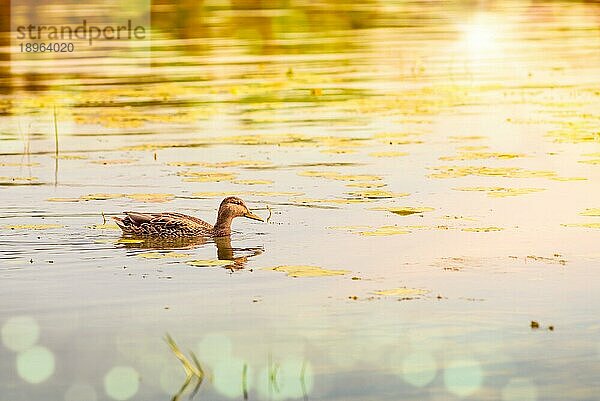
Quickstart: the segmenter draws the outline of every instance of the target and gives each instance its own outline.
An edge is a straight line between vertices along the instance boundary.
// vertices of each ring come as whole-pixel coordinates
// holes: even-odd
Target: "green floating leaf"
[[[12,225],[4,226],[2,227],[6,229],[17,230],[15,229],[24,230],[42,230],[60,228],[64,227],[63,225],[51,224],[35,224],[27,225],[29,224],[25,224],[21,225]]]
[[[325,178],[328,179],[346,181],[377,181],[381,180],[381,177],[372,175],[350,175],[342,174],[338,172],[328,171],[315,171],[309,170],[297,173],[301,176]]]
[[[181,258],[185,258],[190,256],[191,255],[187,254],[172,252],[163,253],[159,252],[144,252],[146,253],[142,253],[135,255],[142,258],[151,259],[168,259],[175,258],[173,259]]]
[[[467,160],[490,159],[508,159],[521,158],[526,156],[524,154],[508,153],[486,152],[479,152],[468,151],[464,152],[459,152],[459,154],[454,156],[445,156],[438,158],[441,160],[452,161],[456,161],[458,160],[463,161]]]
[[[505,229],[498,227],[471,227],[469,228],[462,228],[461,231],[470,232],[488,232],[501,231]]]
[[[570,227],[580,227],[589,228],[600,229],[600,223],[594,222],[596,223],[581,223],[565,224],[561,224],[561,226]]]
[[[88,228],[97,229],[98,229],[119,230],[120,228],[115,224],[95,224],[97,225],[88,226]]]
[[[429,207],[393,207],[389,208],[383,207],[378,207],[371,210],[381,210],[388,211],[395,214],[403,216],[433,211],[436,209]]]
[[[268,185],[273,184],[273,181],[269,180],[253,180],[247,179],[249,180],[234,180],[230,181],[234,184],[243,185]]]
[[[397,288],[391,289],[374,291],[374,294],[379,295],[390,296],[411,297],[424,295],[430,292],[429,290],[403,287],[399,287],[401,288]]]
[[[408,193],[397,193],[381,190],[374,189],[370,190],[364,190],[348,192],[346,193],[350,195],[361,198],[372,199],[382,199],[400,197],[405,197],[411,195]]]
[[[463,191],[473,191],[486,192],[488,196],[493,197],[507,197],[516,196],[538,192],[543,191],[543,188],[517,188],[495,187],[461,187],[459,188],[453,188],[454,190]]]
[[[344,275],[350,272],[346,270],[329,270],[321,268],[316,266],[298,265],[284,265],[282,266],[262,268],[262,270],[270,270],[283,272],[287,273],[287,276],[296,277],[308,277],[331,276]]]
[[[583,212],[579,213],[580,215],[585,216],[595,216],[600,217],[600,208],[587,208],[589,209],[585,209]]]
[[[368,236],[386,236],[402,234],[409,234],[412,232],[402,227],[394,226],[382,226],[376,228],[373,230],[357,231],[359,235]]]
[[[431,178],[454,178],[463,177],[471,175],[478,176],[493,176],[511,178],[551,178],[557,176],[555,172],[542,170],[528,170],[517,167],[494,167],[462,166],[440,166],[430,168],[436,172],[428,176]]]

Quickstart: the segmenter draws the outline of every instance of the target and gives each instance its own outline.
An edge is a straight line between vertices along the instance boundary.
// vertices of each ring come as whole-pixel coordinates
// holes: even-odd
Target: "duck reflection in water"
[[[174,237],[170,238],[150,237],[123,236],[122,239],[127,240],[119,244],[126,248],[135,249],[160,250],[179,250],[192,249],[203,246],[210,243],[214,243],[217,249],[217,259],[222,260],[233,261],[233,264],[224,267],[233,270],[243,269],[250,258],[262,254],[264,249],[260,247],[238,248],[232,247],[230,236],[217,237],[213,238],[197,237]],[[128,242],[132,240],[140,240],[135,242]]]

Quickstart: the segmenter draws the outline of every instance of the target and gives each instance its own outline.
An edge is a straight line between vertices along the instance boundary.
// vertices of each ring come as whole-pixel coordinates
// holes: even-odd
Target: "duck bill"
[[[264,219],[257,215],[251,212],[249,212],[245,214],[244,217],[251,219],[256,220],[263,222],[264,222]]]

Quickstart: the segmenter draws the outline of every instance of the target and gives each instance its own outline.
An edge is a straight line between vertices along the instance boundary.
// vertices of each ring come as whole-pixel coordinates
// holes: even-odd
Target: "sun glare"
[[[500,29],[497,21],[484,14],[481,14],[474,17],[472,21],[462,26],[461,46],[470,58],[478,59],[492,57],[500,55],[499,34]]]

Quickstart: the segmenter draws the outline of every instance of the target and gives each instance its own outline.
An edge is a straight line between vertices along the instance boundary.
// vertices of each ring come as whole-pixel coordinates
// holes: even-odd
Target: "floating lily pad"
[[[273,164],[269,162],[263,161],[241,160],[233,160],[235,161],[213,162],[194,162],[196,161],[189,162],[185,161],[177,162],[170,162],[166,165],[173,166],[199,166],[211,168],[241,167],[266,167],[273,166]]]
[[[29,163],[14,163],[4,162],[0,162],[0,167],[35,167],[40,166],[40,163],[35,162]]]
[[[372,175],[348,175],[342,174],[338,172],[316,171],[312,171],[303,171],[298,173],[299,176],[316,177],[330,179],[334,180],[351,181],[377,181],[381,180],[381,177]]]
[[[362,190],[360,191],[356,191],[348,192],[349,195],[354,196],[361,198],[372,199],[383,199],[392,198],[405,197],[411,195],[408,193],[394,193],[389,191],[377,190]]]
[[[329,276],[333,276],[344,275],[350,272],[346,270],[330,270],[321,268],[316,266],[294,265],[285,265],[282,266],[263,268],[260,270],[270,270],[284,272],[289,276],[294,277],[310,277]]]
[[[268,185],[273,184],[273,181],[269,180],[233,180],[231,181],[233,184],[244,185]]]
[[[377,295],[391,296],[408,297],[414,297],[424,295],[430,292],[429,290],[403,287],[399,287],[401,288],[397,288],[391,289],[374,291],[373,293]]]
[[[365,198],[355,199],[328,199],[306,198],[290,198],[290,202],[294,204],[306,205],[317,204],[348,204],[369,202],[370,200]]]
[[[399,226],[383,226],[375,228],[374,230],[357,231],[359,235],[366,236],[387,236],[403,234],[410,234],[411,231]]]
[[[503,229],[504,228],[496,227],[470,227],[468,228],[462,228],[461,231],[470,232],[487,232],[502,231]]]
[[[484,136],[474,135],[468,135],[466,136],[450,136],[449,139],[454,142],[474,141],[477,141],[482,140],[488,138]]]
[[[588,179],[584,177],[560,177],[556,176],[558,177],[550,177],[549,179],[557,181],[583,181]]]
[[[176,197],[172,194],[164,193],[139,193],[135,194],[128,194],[124,196],[128,198],[137,201],[143,202],[158,203],[167,202],[172,200]]]
[[[357,151],[353,149],[333,148],[329,148],[331,149],[327,149],[321,150],[321,153],[332,154],[352,154],[357,153]]]
[[[80,199],[83,200],[106,200],[119,198],[123,197],[123,194],[118,194],[100,193],[96,193],[94,194],[90,194],[81,196]]]
[[[136,255],[136,256],[147,259],[169,259],[174,258],[172,259],[186,258],[190,256],[191,255],[187,254],[172,252],[163,253],[159,252],[146,252],[144,253],[140,253]]]
[[[592,223],[579,223],[565,224],[561,224],[562,226],[569,227],[578,227],[591,228],[600,229],[600,223],[596,222]]]
[[[226,266],[234,264],[234,260],[228,260],[213,259],[209,260],[194,260],[186,262],[188,265],[196,267],[211,267]]]
[[[362,188],[381,188],[387,186],[387,184],[383,183],[360,182],[359,182],[352,182],[354,183],[350,183],[346,184],[347,187]]]
[[[185,177],[184,181],[191,182],[214,182],[229,181],[236,178],[236,174],[232,173],[213,172],[207,171],[202,172],[188,171],[180,172],[179,171],[178,175]]]
[[[579,213],[580,215],[585,216],[596,216],[600,217],[600,208],[587,208],[589,209],[585,209],[583,212]]]
[[[488,196],[493,197],[506,197],[515,196],[532,193],[539,192],[545,190],[542,188],[517,188],[495,187],[462,187],[458,188],[453,188],[454,190],[463,191],[473,191],[486,192]]]
[[[121,229],[115,224],[109,223],[111,224],[100,224],[89,226],[88,227],[88,228],[97,229],[119,230]]]
[[[524,154],[510,153],[484,152],[461,152],[455,156],[444,156],[439,158],[440,160],[453,161],[461,160],[462,161],[466,160],[489,159],[508,159],[521,158],[526,156]]]
[[[38,177],[16,177],[0,176],[0,183],[20,184],[30,184],[38,182]]]
[[[565,122],[565,128],[551,131],[546,135],[553,138],[555,142],[566,143],[577,143],[596,142],[600,141],[600,131],[595,132],[584,126],[578,125],[573,122]]]
[[[442,166],[430,168],[437,172],[429,175],[430,178],[452,178],[463,177],[471,175],[480,176],[494,176],[512,178],[536,178],[543,177],[547,178],[552,177],[556,177],[556,173],[552,171],[536,170],[528,170],[517,167],[487,167],[465,166]]]
[[[371,210],[381,210],[388,211],[395,214],[403,216],[422,213],[427,212],[433,211],[436,209],[429,207],[392,207],[388,208],[384,207],[378,207]]]
[[[2,227],[6,229],[17,230],[42,230],[60,228],[64,227],[63,225],[51,224],[23,224],[21,225],[10,225],[4,226]]]
[[[82,200],[79,198],[61,198],[55,197],[57,198],[50,198],[46,199],[46,201],[53,202],[78,202]]]
[[[457,147],[458,150],[467,151],[477,151],[484,150],[489,148],[489,146],[484,145],[481,145],[477,146],[463,146]]]
[[[374,226],[360,225],[354,226],[331,226],[326,228],[330,229],[348,231],[348,232],[364,236],[388,236],[402,234],[410,234],[414,230],[447,230],[451,228],[443,225],[436,226],[414,225],[400,226],[396,225],[382,226],[378,227]]]
[[[587,160],[583,160],[579,161],[579,163],[583,163],[595,165],[600,165],[600,159],[591,159]]]
[[[75,155],[61,154],[63,155],[53,156],[52,155],[53,158],[63,160],[84,160],[88,159],[88,157],[83,155]]]
[[[103,165],[118,165],[131,164],[137,161],[136,159],[110,159],[101,160],[103,159],[99,160],[91,160],[90,163],[98,164]]]

